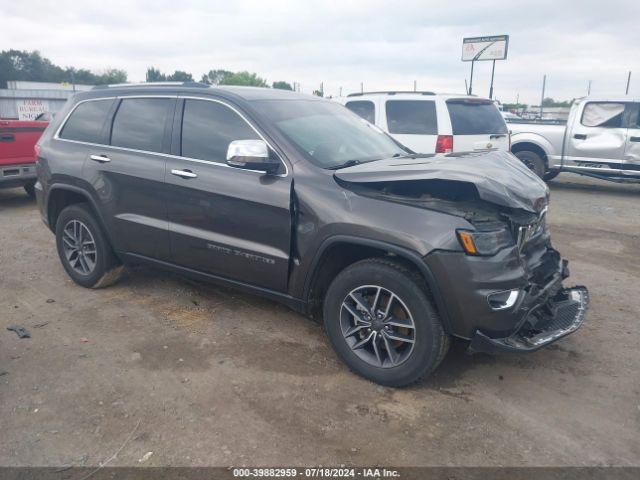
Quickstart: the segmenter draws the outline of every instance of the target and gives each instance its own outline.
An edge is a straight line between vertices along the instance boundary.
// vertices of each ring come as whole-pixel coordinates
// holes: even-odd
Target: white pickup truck
[[[548,181],[562,172],[572,172],[618,182],[640,183],[640,99],[627,96],[614,98],[608,97],[604,98],[591,96],[575,100],[570,112],[566,126],[553,124],[531,123],[506,120],[511,133],[511,151],[522,161],[541,177]]]

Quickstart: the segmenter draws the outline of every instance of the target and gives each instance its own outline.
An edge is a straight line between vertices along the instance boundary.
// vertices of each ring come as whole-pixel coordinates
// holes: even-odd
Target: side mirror
[[[238,140],[230,142],[227,152],[226,163],[233,167],[259,171],[269,174],[276,174],[280,168],[281,162],[277,159],[275,159],[270,156],[267,144],[262,140]]]

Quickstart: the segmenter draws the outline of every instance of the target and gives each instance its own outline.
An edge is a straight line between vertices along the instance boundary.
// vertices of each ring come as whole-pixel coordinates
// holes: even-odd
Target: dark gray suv
[[[583,321],[589,297],[585,287],[562,288],[562,280],[568,276],[567,264],[551,246],[545,219],[549,195],[546,185],[509,153],[493,151],[443,155],[417,155],[342,106],[327,100],[279,90],[236,87],[212,88],[199,83],[105,86],[75,95],[39,140],[37,198],[44,221],[55,234],[62,265],[74,281],[85,287],[103,287],[116,280],[123,264],[147,263],[276,299],[305,314],[322,318],[334,351],[356,372],[383,385],[404,386],[433,371],[444,357],[453,336],[467,341],[472,351],[532,351],[576,330]]]

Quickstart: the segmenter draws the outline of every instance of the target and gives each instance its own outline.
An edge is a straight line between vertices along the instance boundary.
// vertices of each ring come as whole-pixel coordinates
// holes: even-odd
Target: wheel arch
[[[112,239],[98,208],[95,201],[87,191],[79,187],[65,184],[52,184],[48,191],[45,210],[47,218],[48,225],[51,231],[55,232],[57,218],[63,209],[70,205],[80,203],[87,203],[111,245],[113,245]]]
[[[355,262],[368,258],[390,257],[395,259],[418,272],[424,280],[429,290],[447,333],[452,331],[446,306],[434,274],[418,253],[403,247],[385,242],[371,239],[347,235],[336,235],[325,240],[320,246],[309,269],[309,273],[306,277],[303,294],[308,313],[315,316],[321,308],[321,300],[331,280],[337,273]]]

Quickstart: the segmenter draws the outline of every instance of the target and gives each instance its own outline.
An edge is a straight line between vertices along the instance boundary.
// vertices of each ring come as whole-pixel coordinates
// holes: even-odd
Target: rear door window
[[[111,145],[116,146],[152,152],[162,152],[165,128],[175,100],[167,98],[124,98],[119,106],[114,119],[111,137]]]
[[[347,102],[345,106],[350,110],[369,122],[375,125],[375,106],[373,102],[369,101],[351,101]]]
[[[248,125],[246,121],[230,108],[220,103],[202,100],[192,100],[186,99],[182,122],[181,156],[224,163],[226,159],[227,150],[230,143],[236,140],[247,140],[260,139],[259,135]]]
[[[62,129],[60,133],[60,138],[90,143],[103,143],[104,139],[102,133],[109,111],[115,99],[107,99],[105,100],[94,100],[81,103],[75,108]]]
[[[391,100],[386,102],[386,116],[389,133],[398,134],[438,135],[435,101],[409,100]]]
[[[450,117],[452,126],[452,134],[457,135],[507,134],[508,130],[503,117],[493,103],[489,101],[481,101],[470,99],[450,100],[446,102]]]
[[[625,108],[625,103],[603,102],[590,102],[585,105],[582,116],[581,122],[583,126],[590,127],[615,128],[619,128],[623,127],[623,120]]]

